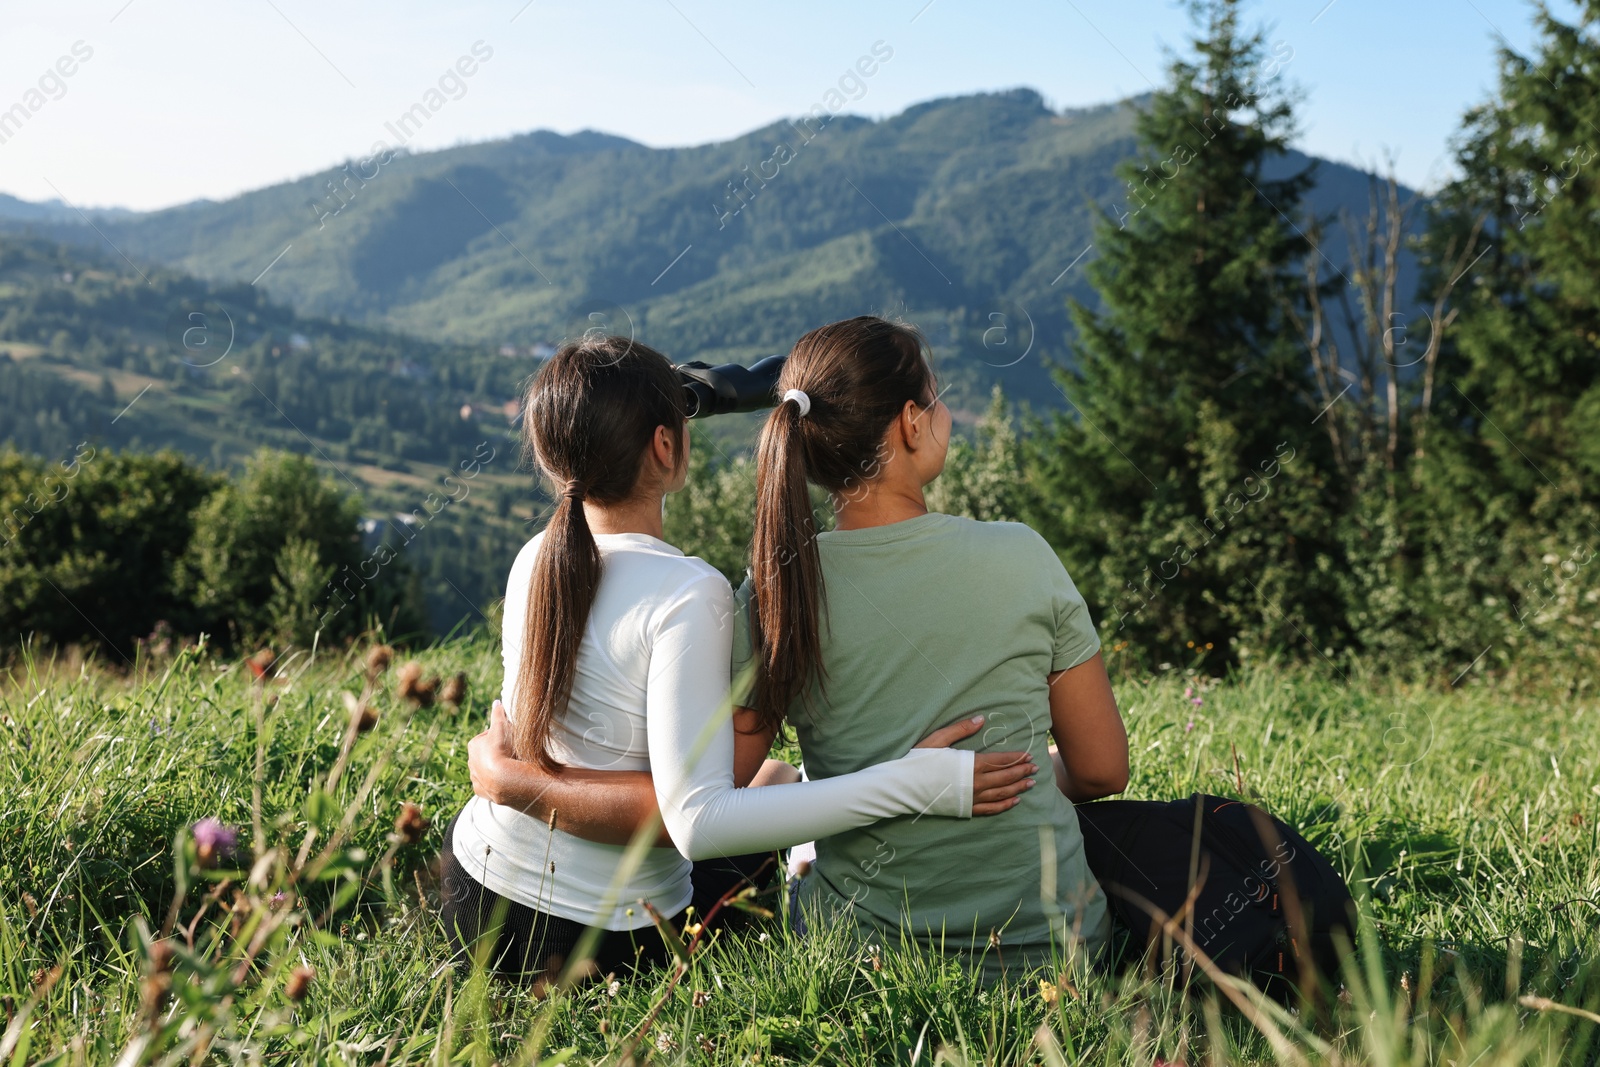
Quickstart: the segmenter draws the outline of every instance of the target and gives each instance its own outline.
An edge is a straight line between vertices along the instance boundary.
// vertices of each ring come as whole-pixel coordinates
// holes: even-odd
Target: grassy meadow
[[[1174,797],[1198,790],[1251,797],[1295,825],[1341,865],[1361,901],[1366,925],[1342,992],[1320,1019],[1199,984],[1185,997],[1168,983],[1134,976],[1040,974],[985,990],[946,959],[890,945],[863,956],[821,932],[799,942],[774,920],[693,948],[685,970],[534,992],[504,987],[446,964],[433,863],[444,824],[470,793],[465,752],[500,675],[498,647],[480,637],[420,652],[421,682],[400,663],[370,672],[365,648],[287,657],[261,681],[250,663],[188,651],[124,666],[19,658],[0,690],[0,1064],[354,1063],[996,1063],[1221,1064],[1270,1062],[1493,1065],[1596,1062],[1600,981],[1594,933],[1600,905],[1600,736],[1594,692],[1543,678],[1463,677],[1458,685],[1411,685],[1334,668],[1256,667],[1221,682],[1204,677],[1203,664],[1117,680],[1134,750],[1130,797]],[[427,696],[432,675],[442,698],[458,671],[468,686],[460,708]]]

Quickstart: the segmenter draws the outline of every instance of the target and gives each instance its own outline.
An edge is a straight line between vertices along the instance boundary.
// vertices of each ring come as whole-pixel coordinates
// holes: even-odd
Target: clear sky
[[[203,197],[219,199],[359,156],[475,46],[492,55],[447,85],[448,97],[412,145],[422,150],[536,129],[608,131],[659,147],[722,140],[811,107],[879,40],[894,51],[852,110],[879,118],[933,97],[1021,86],[1036,87],[1056,108],[1102,103],[1146,90],[1163,79],[1166,49],[1183,46],[1190,25],[1183,7],[1169,0],[829,0],[780,4],[755,0],[430,0],[2,0],[0,18],[0,191],[35,201],[59,196],[79,205],[155,208]],[[1485,98],[1495,81],[1495,50],[1502,40],[1523,51],[1534,39],[1526,0],[1259,0],[1247,9],[1289,59],[1283,74],[1304,89],[1301,148],[1333,159],[1367,161],[1394,152],[1404,181],[1431,188],[1450,172],[1447,145],[1464,108]],[[4,126],[4,113],[21,103],[30,113],[14,130]],[[1556,14],[1571,17],[1569,0],[1554,0]]]

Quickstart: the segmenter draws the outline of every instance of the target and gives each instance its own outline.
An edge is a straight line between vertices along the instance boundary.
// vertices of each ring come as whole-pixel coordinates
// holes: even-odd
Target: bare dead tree
[[[1459,311],[1448,306],[1454,289],[1470,265],[1487,217],[1478,218],[1465,240],[1452,237],[1441,258],[1448,271],[1432,295],[1424,341],[1418,339],[1400,309],[1399,263],[1415,213],[1423,202],[1419,194],[1402,200],[1390,159],[1385,177],[1369,176],[1369,208],[1363,218],[1347,211],[1340,214],[1348,244],[1349,272],[1335,269],[1346,285],[1331,284],[1325,276],[1320,225],[1313,219],[1306,230],[1311,249],[1304,262],[1304,311],[1292,300],[1286,302],[1287,314],[1305,344],[1323,411],[1317,420],[1324,423],[1340,473],[1358,481],[1373,473],[1377,462],[1387,474],[1398,470],[1400,444],[1409,429],[1415,459],[1421,460],[1436,382],[1438,357],[1445,337]],[[1418,403],[1409,406],[1401,397],[1402,372],[1420,364],[1422,384]],[[1344,351],[1328,324],[1330,301],[1338,313],[1350,351]],[[1421,344],[1421,355],[1407,361],[1400,358],[1402,346]],[[1346,404],[1338,403],[1353,390],[1357,395]]]

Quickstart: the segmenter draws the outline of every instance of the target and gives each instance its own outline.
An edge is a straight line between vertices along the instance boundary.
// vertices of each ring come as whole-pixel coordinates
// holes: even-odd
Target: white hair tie
[[[799,414],[802,418],[808,415],[811,409],[811,400],[807,393],[798,389],[789,389],[783,395],[781,402],[794,401],[799,409]]]

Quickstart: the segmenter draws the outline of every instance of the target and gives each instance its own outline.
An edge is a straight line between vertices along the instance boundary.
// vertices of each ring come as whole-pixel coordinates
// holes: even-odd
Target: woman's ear
[[[667,426],[662,425],[657,427],[652,438],[650,450],[655,460],[664,471],[670,474],[676,471],[681,461],[680,452],[680,440],[677,434]]]
[[[897,420],[903,444],[908,452],[915,452],[926,442],[925,434],[928,428],[926,424],[927,409],[922,408],[914,401],[907,400]]]

